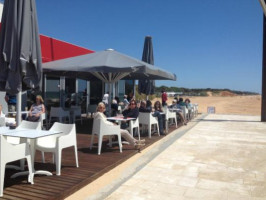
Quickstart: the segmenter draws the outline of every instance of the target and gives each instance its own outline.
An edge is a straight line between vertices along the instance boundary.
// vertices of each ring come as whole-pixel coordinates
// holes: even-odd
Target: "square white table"
[[[107,120],[118,121],[118,123],[120,126],[122,121],[127,121],[134,120],[137,118],[133,118],[129,117],[125,118],[122,116],[116,116],[112,117],[107,117]],[[123,144],[130,144],[126,141],[122,141]],[[117,142],[113,142],[111,143],[115,143]]]
[[[35,171],[34,168],[35,148],[35,141],[37,138],[44,137],[52,135],[62,133],[59,131],[39,130],[31,129],[23,129],[21,128],[11,129],[8,127],[0,127],[0,134],[4,136],[18,137],[22,138],[26,138],[30,145],[30,150],[31,150],[33,173],[36,174],[41,174],[51,176],[52,174],[52,173],[47,171],[41,170]],[[15,178],[22,175],[27,175],[28,173],[28,171],[24,171],[26,172],[18,172],[11,176],[11,178]]]
[[[107,120],[119,121],[117,122],[121,123],[123,121],[127,121],[134,120],[137,118],[133,118],[129,117],[125,118],[123,116],[119,117],[121,116],[116,116],[112,117],[107,117]]]

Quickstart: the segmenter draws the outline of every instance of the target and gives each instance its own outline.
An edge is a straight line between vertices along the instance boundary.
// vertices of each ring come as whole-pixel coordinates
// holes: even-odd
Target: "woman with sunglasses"
[[[122,113],[124,117],[125,118],[129,118],[127,117],[134,118],[138,118],[139,114],[139,109],[138,109],[136,101],[133,98],[130,102],[130,104],[129,104],[127,109],[125,109]],[[129,126],[128,122],[124,121],[121,124],[121,128],[124,129],[128,128]]]
[[[125,109],[122,113],[124,117],[126,117],[137,118],[139,114],[139,109],[138,109],[136,101],[133,99],[130,101],[130,103],[127,109]]]
[[[134,138],[132,136],[127,130],[121,129],[120,130],[121,136],[128,142],[129,142],[132,146],[133,144],[136,149],[140,149],[141,146],[145,145],[145,140],[137,140]],[[104,116],[105,108],[105,104],[102,102],[100,102],[97,107],[97,112],[94,116],[94,119],[99,119],[103,120],[104,123],[108,125],[114,126],[118,126],[118,125],[108,121],[106,118],[105,114]]]

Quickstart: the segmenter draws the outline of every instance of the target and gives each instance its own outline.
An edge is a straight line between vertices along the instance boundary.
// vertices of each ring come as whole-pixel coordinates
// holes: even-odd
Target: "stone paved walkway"
[[[254,200],[259,200],[266,199],[266,123],[259,122],[260,118],[256,116],[228,115],[218,115],[212,114],[204,118],[184,135],[178,139],[117,189],[105,199],[110,200],[126,199],[129,200],[154,199],[171,199],[186,200],[190,199],[219,200],[237,200],[241,199]]]

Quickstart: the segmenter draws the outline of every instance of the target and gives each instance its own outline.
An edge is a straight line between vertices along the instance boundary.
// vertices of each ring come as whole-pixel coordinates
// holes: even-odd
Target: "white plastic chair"
[[[96,112],[97,104],[90,104],[89,106],[88,104],[88,109],[87,117],[91,117],[89,116],[88,116],[90,112],[93,116],[93,113],[96,113],[97,111]]]
[[[58,118],[61,123],[63,122],[63,118],[65,122],[66,117],[67,118],[68,118],[69,121],[70,119],[70,112],[65,110],[61,107],[51,107],[49,118],[49,128],[50,126],[50,125],[52,118]]]
[[[188,108],[187,110],[186,106],[180,106],[182,110],[183,114],[185,120],[188,120]]]
[[[194,104],[195,108],[195,118],[198,114],[198,104],[196,103]]]
[[[22,120],[24,121],[21,121],[20,125],[16,128],[17,130],[22,129],[32,129],[41,130],[41,122],[33,122]],[[26,143],[27,141],[23,138],[8,136],[6,138],[7,142],[11,144],[15,144]],[[13,165],[7,165],[6,168],[20,170],[24,170],[24,159],[20,161],[20,167]]]
[[[140,141],[140,137],[139,122],[139,118],[135,119],[137,120],[130,120],[129,123],[129,128],[128,128],[131,135],[134,137],[134,128],[137,128],[137,131],[139,139]]]
[[[171,112],[168,108],[164,108],[164,110],[166,117],[167,123],[169,120],[173,120],[175,123],[177,129],[177,120],[176,113],[175,112]]]
[[[41,128],[44,129],[43,122],[45,120],[46,120],[46,112],[44,113],[42,113],[40,117],[40,120],[39,120],[41,123]],[[46,122],[46,123],[47,123],[48,122]]]
[[[81,120],[81,125],[82,123],[82,117],[81,113],[82,115],[81,111],[81,107],[79,106],[71,106],[71,109],[70,107],[72,114],[72,122],[75,123],[77,117],[79,117]]]
[[[118,136],[118,140],[120,151],[121,154],[122,152],[122,145],[121,138],[120,127],[118,126],[109,125],[105,123],[104,122],[102,119],[94,119],[93,124],[92,134],[91,138],[90,149],[92,149],[94,139],[94,135],[98,135],[98,155],[102,154],[101,153],[102,141],[104,136],[109,136],[110,147],[112,145],[111,140],[111,135],[116,135]]]
[[[78,160],[77,146],[76,133],[76,128],[75,124],[64,124],[56,122],[55,122],[53,126],[49,129],[53,131],[59,131],[63,133],[59,134],[58,134],[45,137],[39,138],[36,140],[35,149],[44,152],[50,152],[54,153],[56,162],[56,175],[61,175],[61,161],[62,149],[73,146],[74,148],[75,153],[76,167],[79,167]],[[44,153],[42,155],[43,162],[45,162]]]
[[[138,115],[139,123],[140,124],[149,126],[148,127],[148,134],[150,139],[151,137],[151,127],[154,123],[156,126],[159,137],[160,135],[158,121],[158,119],[157,118],[152,116],[152,113],[147,113],[139,112],[139,117]]]
[[[31,160],[30,147],[28,143],[17,144],[15,145],[8,143],[4,136],[0,135],[0,149],[1,147],[0,154],[0,165],[1,169],[0,180],[0,196],[3,196],[3,191],[5,172],[5,168],[7,163],[18,160],[26,158],[27,160],[29,172],[28,181],[29,182],[33,184],[33,169]]]

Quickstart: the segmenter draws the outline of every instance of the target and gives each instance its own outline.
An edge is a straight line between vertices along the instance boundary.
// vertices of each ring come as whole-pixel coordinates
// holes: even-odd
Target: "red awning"
[[[42,35],[40,35],[41,48],[42,54],[42,61],[43,63],[51,61],[53,61],[61,59],[68,58],[72,57],[86,54],[93,53],[94,51],[81,47],[62,41],[46,36]]]
[[[51,61],[53,61],[61,59],[73,57],[86,54],[93,53],[94,51],[75,45],[62,41],[46,36],[40,34],[40,38],[42,57],[42,61],[43,63]],[[0,30],[1,28],[1,22],[0,24]]]

